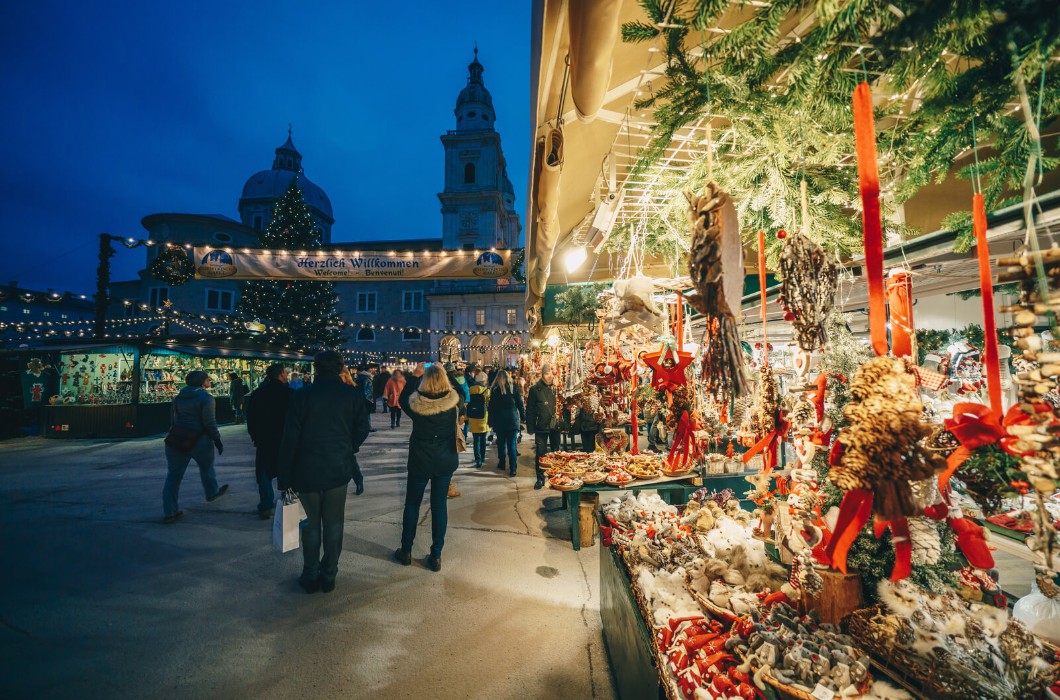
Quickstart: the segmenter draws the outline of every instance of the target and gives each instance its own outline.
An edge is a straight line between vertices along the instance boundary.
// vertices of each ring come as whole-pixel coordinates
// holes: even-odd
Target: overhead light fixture
[[[564,261],[567,272],[571,273],[578,269],[587,259],[587,252],[584,246],[576,246],[569,249],[564,256]]]

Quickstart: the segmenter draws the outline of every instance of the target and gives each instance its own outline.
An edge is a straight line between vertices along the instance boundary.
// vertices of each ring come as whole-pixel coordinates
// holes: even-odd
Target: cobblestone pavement
[[[440,574],[423,567],[430,538],[426,498],[412,567],[401,567],[389,559],[399,540],[408,427],[390,431],[387,416],[373,415],[377,427],[360,452],[367,493],[348,497],[344,548],[335,592],[307,595],[297,587],[301,553],[278,554],[271,546],[271,523],[257,519],[252,447],[242,425],[221,428],[226,451],[218,459],[218,482],[232,484],[227,496],[207,504],[193,464],[181,487],[182,522],[161,524],[161,488],[166,472],[160,437],[121,441],[25,439],[0,442],[0,519],[4,572],[0,579],[0,693],[4,698],[612,698],[614,693],[600,632],[597,547],[574,552],[558,494],[533,490],[532,443],[523,442],[519,476],[512,480],[494,468],[495,448],[485,469],[472,470],[467,452],[454,480],[464,495],[449,501],[449,530]]]

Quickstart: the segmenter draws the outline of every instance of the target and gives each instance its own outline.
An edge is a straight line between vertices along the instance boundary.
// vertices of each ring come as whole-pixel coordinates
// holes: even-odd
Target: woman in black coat
[[[441,556],[447,525],[447,500],[451,479],[458,465],[456,437],[463,406],[456,390],[452,388],[444,369],[439,365],[433,365],[424,372],[419,367],[408,380],[398,402],[412,421],[412,431],[409,444],[407,493],[404,507],[401,546],[394,554],[395,559],[404,565],[409,565],[422,501],[427,485],[431,486],[432,544],[426,563],[434,571],[441,570]]]
[[[507,452],[509,463],[509,476],[515,477],[517,469],[517,439],[520,429],[521,423],[525,421],[525,410],[521,392],[511,381],[506,370],[500,370],[492,382],[488,410],[489,425],[497,435],[497,445],[499,461],[496,469],[503,470],[505,466],[505,458]]]

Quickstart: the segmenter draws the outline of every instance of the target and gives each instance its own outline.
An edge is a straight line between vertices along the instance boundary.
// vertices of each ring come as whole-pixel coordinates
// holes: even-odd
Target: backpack
[[[486,418],[486,405],[484,393],[476,393],[471,395],[470,400],[467,405],[466,411],[469,418],[478,419]]]

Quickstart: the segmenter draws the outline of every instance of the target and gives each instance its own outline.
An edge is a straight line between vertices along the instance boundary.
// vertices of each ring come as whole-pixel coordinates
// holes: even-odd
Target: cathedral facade
[[[260,247],[260,236],[271,219],[273,206],[296,176],[319,230],[324,248],[355,250],[460,250],[520,248],[522,232],[498,132],[494,128],[495,114],[476,49],[465,88],[459,93],[454,111],[455,128],[443,134],[445,185],[439,196],[442,217],[440,237],[395,241],[332,241],[332,227],[336,220],[327,193],[307,177],[291,135],[275,150],[272,167],[248,177],[238,202],[239,220],[220,214],[157,213],[141,220],[150,240],[202,246]],[[344,351],[355,359],[382,361],[459,360],[512,365],[528,329],[522,312],[524,287],[510,279],[453,281],[423,280],[392,282],[364,281],[336,283],[337,309],[349,326]],[[147,272],[158,246],[147,248],[147,263],[136,280],[111,284],[111,296],[133,302],[125,306],[129,315],[140,314],[138,303],[157,308],[168,300],[175,309],[195,314],[222,315],[234,312],[243,283],[229,280],[193,280],[181,286],[169,286]]]

